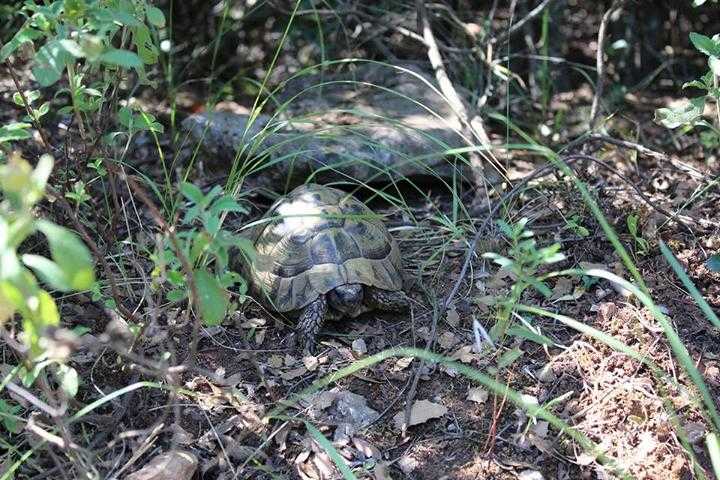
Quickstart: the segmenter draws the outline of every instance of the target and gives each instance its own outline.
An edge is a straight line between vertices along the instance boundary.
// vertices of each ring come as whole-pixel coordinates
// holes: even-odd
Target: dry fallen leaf
[[[303,366],[281,373],[281,377],[286,380],[292,380],[303,375],[307,372],[307,369]]]
[[[477,403],[481,403],[481,404],[486,402],[489,396],[489,394],[486,390],[480,387],[469,388],[467,396],[467,400]]]
[[[284,362],[283,358],[279,355],[276,354],[269,357],[268,364],[269,366],[275,369],[277,369],[281,368],[284,364]]]
[[[426,400],[421,400],[414,403],[411,409],[408,427],[424,423],[430,419],[437,418],[444,416],[448,411],[445,406]],[[405,421],[405,412],[400,410],[394,417],[394,421],[398,430],[402,429]]]
[[[536,376],[539,381],[543,383],[551,383],[557,380],[557,377],[552,367],[552,364],[545,364],[536,374]]]
[[[457,360],[463,363],[471,363],[478,356],[472,352],[472,345],[467,345],[469,346],[464,346],[454,352],[450,357],[453,360]]]
[[[308,371],[315,371],[319,365],[319,361],[317,357],[310,355],[309,356],[305,356],[302,360],[305,367]]]
[[[382,458],[380,450],[368,441],[358,437],[352,437],[353,446],[367,458],[374,458],[378,460]]]
[[[419,466],[419,462],[414,458],[410,456],[405,455],[398,460],[397,464],[401,471],[407,475],[411,473]]]
[[[694,422],[690,422],[683,425],[683,427],[686,432],[689,442],[694,444],[701,440],[705,437],[706,432],[706,428],[702,423]]]
[[[447,323],[453,327],[457,327],[458,326],[460,322],[460,318],[458,313],[454,308],[447,311],[446,318]]]
[[[375,466],[373,470],[374,480],[393,480],[388,471],[387,462],[378,462]]]
[[[452,332],[446,331],[438,337],[438,344],[444,349],[448,349],[455,345],[457,342],[456,336]]]
[[[415,357],[402,357],[397,360],[393,366],[392,369],[393,372],[397,372],[406,369],[412,362],[414,358]]]
[[[196,456],[189,452],[177,450],[172,450],[155,457],[139,470],[125,477],[126,480],[190,480],[194,475],[198,464],[198,460]]]

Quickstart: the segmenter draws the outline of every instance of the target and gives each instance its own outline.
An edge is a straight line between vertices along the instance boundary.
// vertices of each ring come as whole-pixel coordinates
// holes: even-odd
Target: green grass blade
[[[659,243],[660,249],[666,260],[680,279],[687,290],[708,320],[716,327],[720,329],[720,320],[689,277],[670,249],[667,246],[664,241],[660,240]]]

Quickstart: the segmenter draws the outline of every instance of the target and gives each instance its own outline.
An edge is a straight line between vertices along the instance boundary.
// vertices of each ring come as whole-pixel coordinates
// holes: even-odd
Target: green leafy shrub
[[[695,127],[704,127],[708,129],[701,133],[701,139],[706,148],[713,148],[720,144],[720,109],[716,106],[720,100],[720,89],[718,83],[718,76],[720,76],[720,34],[715,35],[711,38],[693,31],[690,35],[690,40],[696,49],[708,57],[708,71],[700,78],[684,84],[683,88],[696,88],[705,93],[700,96],[692,98],[687,102],[677,107],[657,109],[655,113],[655,121],[670,129],[684,127],[689,130]],[[718,123],[714,124],[703,118],[703,114],[707,100],[711,100],[715,105]]]
[[[11,40],[0,49],[0,63],[4,61],[21,47],[30,44],[36,49],[32,56],[32,72],[36,81],[43,87],[54,85],[67,73],[68,87],[55,92],[55,96],[68,95],[71,104],[60,109],[60,113],[74,113],[80,132],[84,134],[88,114],[98,112],[111,87],[118,81],[123,70],[135,70],[142,84],[151,84],[144,66],[154,64],[158,61],[159,51],[150,27],[161,28],[165,26],[165,17],[161,10],[144,0],[54,0],[38,4],[33,1],[26,1],[20,11],[28,18]],[[48,112],[47,102],[34,110],[36,117]],[[0,142],[12,132],[24,129],[16,125],[10,131],[0,132]],[[28,104],[40,98],[40,93],[36,91],[27,94]],[[22,98],[16,98],[17,103],[22,104]]]
[[[166,240],[161,250],[153,256],[156,266],[153,272],[153,277],[167,281],[171,287],[167,295],[169,301],[179,301],[187,299],[192,289],[180,255],[188,262],[192,269],[192,277],[198,296],[196,301],[200,315],[206,325],[214,325],[220,323],[225,316],[229,302],[226,291],[231,288],[242,296],[247,292],[247,283],[241,275],[231,269],[230,252],[231,248],[238,248],[241,255],[248,257],[253,255],[254,249],[251,240],[222,228],[224,215],[231,212],[247,214],[247,210],[229,195],[223,194],[221,187],[215,186],[206,194],[193,184],[183,183],[180,187],[180,193],[190,202],[181,220],[183,226],[177,234],[178,246],[173,245],[170,239]]]
[[[46,184],[53,166],[53,159],[48,155],[42,156],[35,169],[18,154],[10,155],[9,162],[0,167],[0,189],[3,199],[0,205],[0,326],[18,314],[22,319],[25,340],[29,347],[31,356],[36,357],[42,353],[41,340],[44,331],[59,324],[58,309],[51,295],[39,285],[37,278],[52,289],[63,292],[88,290],[95,284],[95,277],[90,252],[72,231],[48,221],[36,218],[33,213],[33,207],[43,198]],[[51,258],[31,253],[20,254],[19,249],[25,240],[36,232],[42,233],[47,240]]]

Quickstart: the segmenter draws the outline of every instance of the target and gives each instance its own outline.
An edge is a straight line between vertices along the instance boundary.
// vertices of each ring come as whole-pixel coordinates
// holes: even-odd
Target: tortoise
[[[326,319],[354,318],[367,311],[376,310],[400,312],[408,309],[409,301],[403,290],[403,280],[399,248],[380,218],[358,199],[341,190],[317,184],[306,184],[296,188],[273,204],[258,225],[254,238],[257,254],[249,263],[249,278],[254,291],[260,295],[263,302],[272,309],[298,319],[297,331],[301,345],[306,352],[313,353],[317,334]]]

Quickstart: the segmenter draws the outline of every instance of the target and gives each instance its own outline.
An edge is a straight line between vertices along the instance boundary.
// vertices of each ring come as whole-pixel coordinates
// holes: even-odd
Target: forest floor
[[[446,366],[407,357],[391,358],[355,372],[285,410],[283,419],[263,420],[285,398],[359,359],[398,346],[425,348],[430,340],[435,351],[463,364],[489,373],[538,404],[551,404],[551,411],[601,446],[636,479],[693,479],[693,467],[680,443],[666,408],[668,401],[682,416],[688,439],[704,469],[710,467],[703,444],[706,423],[693,401],[695,389],[677,364],[662,329],[637,299],[607,282],[563,275],[549,279],[550,298],[528,291],[520,302],[563,314],[612,336],[656,362],[676,383],[674,389],[639,362],[555,320],[538,316],[525,318],[553,344],[544,345],[514,336],[497,350],[476,348],[474,319],[489,331],[495,321],[494,299],[507,297],[515,278],[479,255],[487,251],[506,253],[507,243],[495,227],[482,240],[467,276],[459,278],[472,233],[458,239],[439,227],[432,211],[451,211],[453,199],[441,189],[424,184],[436,204],[407,198],[417,224],[407,229],[407,213],[375,199],[368,205],[384,215],[401,248],[413,315],[368,313],[355,320],[329,324],[322,333],[317,355],[303,358],[293,344],[293,323],[247,300],[219,326],[201,328],[196,364],[168,372],[161,359],[173,365],[187,356],[193,325],[184,322],[184,304],[153,304],[146,289],[152,266],[144,252],[154,249],[154,219],[124,187],[119,193],[124,212],[111,235],[118,243],[109,258],[125,303],[138,318],[153,317],[140,345],[134,345],[135,363],[127,361],[128,322],[90,294],[67,295],[59,301],[64,326],[86,328],[69,361],[83,380],[76,400],[84,404],[140,381],[164,381],[182,388],[174,393],[156,387],[138,388],[116,397],[89,415],[75,433],[97,469],[121,479],[161,452],[176,449],[192,451],[199,459],[200,478],[341,478],[331,458],[301,418],[317,426],[361,479],[553,479],[608,478],[605,468],[546,421],[530,418],[502,395],[497,395]],[[664,309],[716,399],[720,399],[720,333],[709,324],[657,249],[657,240],[664,239],[712,307],[720,309],[720,274],[707,269],[707,257],[720,251],[719,191],[716,186],[704,192],[720,172],[720,158],[703,147],[695,134],[677,135],[652,122],[654,108],[668,106],[672,98],[651,90],[629,94],[605,128],[619,137],[642,124],[641,145],[666,154],[661,160],[594,139],[583,149],[614,169],[590,161],[573,164],[633,256],[655,302]],[[567,258],[553,270],[592,265],[627,277],[614,249],[567,177],[548,175],[534,181],[502,211],[507,222],[527,217],[542,247],[558,241]],[[163,182],[154,143],[141,135],[129,151],[126,168]],[[593,97],[585,84],[552,97],[547,120],[588,109]],[[540,155],[499,150],[510,180],[517,183],[546,162]],[[23,113],[12,101],[12,84],[2,79],[0,119],[18,119]],[[24,478],[38,478],[54,468],[56,459],[39,458],[23,472]],[[463,283],[447,314],[437,319],[432,313],[458,279]],[[222,172],[222,165],[210,165],[193,180],[209,186]],[[258,196],[252,212],[240,221],[249,222],[261,215],[270,202]],[[412,426],[402,428],[407,400],[413,404]],[[51,202],[41,210],[71,226]],[[490,134],[494,144],[502,146],[506,138],[500,126]],[[151,104],[155,112],[169,112],[171,107],[156,97]],[[54,143],[65,143],[63,129],[49,128]],[[105,227],[90,224],[86,226],[102,241]],[[632,236],[627,217],[636,216],[640,229]],[[562,145],[572,138],[547,138],[549,144]],[[463,201],[471,204],[474,188],[467,187]],[[248,109],[252,105],[226,104],[226,109]],[[682,216],[669,220],[666,212],[678,212]],[[167,141],[166,159],[175,153]],[[507,352],[514,350],[518,356],[509,362]],[[474,220],[475,227],[483,221],[482,212]]]

